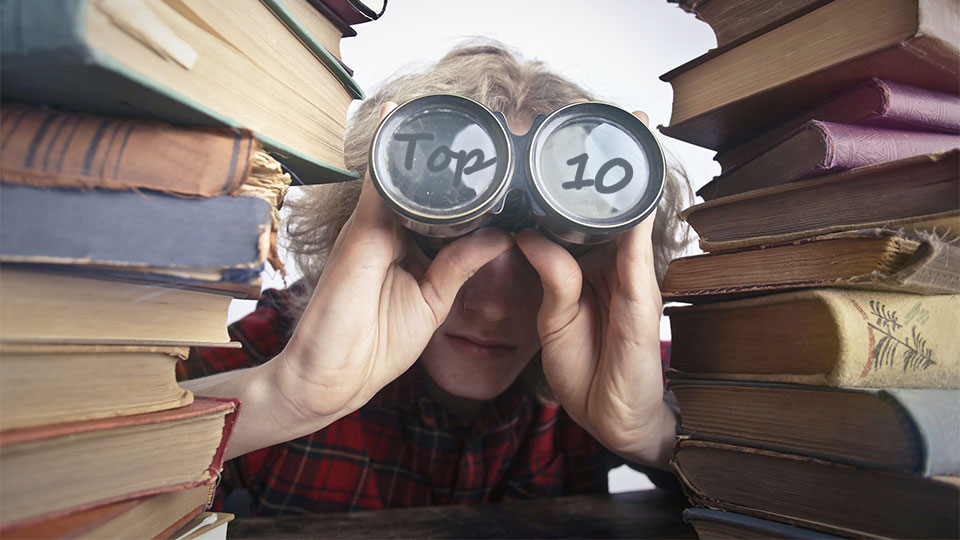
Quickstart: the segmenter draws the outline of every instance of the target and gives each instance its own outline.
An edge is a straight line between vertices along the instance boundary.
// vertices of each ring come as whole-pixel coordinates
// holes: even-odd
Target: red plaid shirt
[[[607,471],[622,461],[598,443],[557,406],[544,405],[516,382],[506,392],[487,403],[470,425],[440,407],[428,396],[423,368],[418,364],[379,392],[368,404],[319,431],[301,438],[246,454],[227,463],[217,497],[217,509],[232,489],[245,488],[251,492],[253,515],[359,510],[406,506],[495,502],[502,499],[607,492]],[[258,365],[280,353],[295,324],[286,311],[286,291],[267,290],[254,312],[230,327],[231,337],[243,345],[242,349],[194,348],[188,360],[177,368],[180,378],[193,378]]]

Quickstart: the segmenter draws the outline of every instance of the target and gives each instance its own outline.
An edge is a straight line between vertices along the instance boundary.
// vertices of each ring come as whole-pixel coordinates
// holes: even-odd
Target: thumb
[[[514,245],[513,239],[505,231],[492,227],[486,227],[448,244],[441,249],[428,268],[420,285],[421,293],[435,320],[438,327],[446,317],[462,285],[483,266],[508,250]]]

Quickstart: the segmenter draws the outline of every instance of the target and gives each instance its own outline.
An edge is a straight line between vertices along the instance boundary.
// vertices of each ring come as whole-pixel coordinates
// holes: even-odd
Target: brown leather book
[[[248,179],[254,156],[260,148],[251,130],[236,128],[181,128],[158,122],[105,117],[65,112],[4,102],[2,109],[2,143],[3,159],[0,163],[0,176],[3,182],[46,187],[68,187],[118,189],[151,189],[168,193],[209,197],[224,194],[236,194]]]

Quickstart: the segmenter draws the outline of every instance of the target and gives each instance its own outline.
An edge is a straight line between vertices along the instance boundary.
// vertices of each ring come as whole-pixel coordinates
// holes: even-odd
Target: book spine
[[[960,452],[956,452],[956,442],[960,440],[960,399],[960,389],[917,389],[887,388],[877,391],[880,397],[893,401],[904,413],[914,431],[914,437],[921,445],[924,462],[922,469],[916,472],[924,476],[960,475]]]
[[[244,129],[192,128],[177,128],[161,123],[76,114],[11,104],[3,106],[4,116],[14,116],[15,121],[3,123],[2,130],[4,159],[0,163],[0,173],[4,182],[53,187],[97,187],[122,190],[142,188],[187,195],[210,196],[235,193],[248,177],[257,146],[252,132]]]
[[[867,117],[860,123],[873,126],[911,130],[933,131],[947,133],[960,133],[960,96],[928,90],[908,85],[878,80],[872,81],[882,93],[884,98],[884,108],[876,113]]]
[[[827,385],[877,388],[960,388],[960,344],[955,336],[960,310],[960,295],[921,295],[860,291],[830,292],[820,295],[834,315],[840,347],[838,358],[834,369],[827,377]]]
[[[0,184],[0,257],[5,262],[18,262],[72,264],[100,264],[124,267],[189,268],[256,268],[265,261],[269,250],[271,229],[271,205],[260,198],[223,196],[200,199],[186,199],[162,194],[96,190],[43,189],[20,185]]]
[[[817,168],[817,174],[833,170],[841,170],[881,163],[928,153],[945,151],[960,146],[960,136],[952,134],[928,133],[813,121],[808,126],[819,131],[823,137],[827,156]]]

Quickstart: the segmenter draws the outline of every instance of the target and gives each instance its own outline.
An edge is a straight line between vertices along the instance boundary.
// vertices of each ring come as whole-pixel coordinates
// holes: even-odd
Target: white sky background
[[[551,69],[581,85],[601,99],[631,110],[643,110],[649,115],[651,127],[669,124],[673,90],[657,77],[716,46],[715,38],[709,26],[665,0],[391,0],[382,19],[356,26],[358,35],[341,41],[342,60],[355,71],[354,77],[369,96],[391,76],[415,68],[426,68],[454,46],[471,37],[495,38],[528,58],[544,61]],[[696,190],[720,171],[713,159],[713,152],[657,134],[664,149],[685,167]],[[643,475],[620,469],[611,473],[611,491],[640,489],[647,485]],[[253,309],[254,301],[233,301],[230,320],[235,320]],[[265,276],[265,287],[282,287],[284,283],[275,276]],[[669,336],[668,324],[664,318],[660,334]]]

